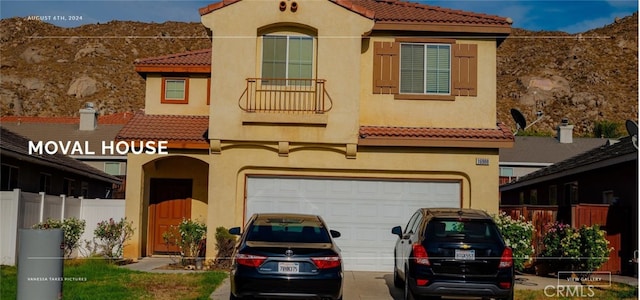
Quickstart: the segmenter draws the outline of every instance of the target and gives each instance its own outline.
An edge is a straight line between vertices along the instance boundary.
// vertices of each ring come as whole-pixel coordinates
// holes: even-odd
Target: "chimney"
[[[90,102],[86,102],[85,107],[79,110],[80,116],[80,121],[79,130],[84,131],[90,131],[94,130],[97,126],[97,119],[98,115],[97,111],[95,111],[94,107],[94,103]]]
[[[560,143],[565,143],[563,144],[572,143],[573,141],[573,131],[574,125],[570,125],[567,123],[569,123],[568,119],[564,118],[563,118],[560,125],[558,126],[557,131],[557,137]]]

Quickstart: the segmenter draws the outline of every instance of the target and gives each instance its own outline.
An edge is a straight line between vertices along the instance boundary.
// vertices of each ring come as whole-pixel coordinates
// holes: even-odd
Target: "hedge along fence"
[[[544,246],[542,253],[543,259],[541,263],[546,267],[546,272],[568,271],[595,271],[607,261],[612,250],[609,246],[609,242],[606,238],[606,232],[600,229],[599,225],[586,226],[584,225],[579,228],[573,228],[566,224],[555,222],[549,224],[545,227]]]
[[[44,222],[49,219],[60,220],[70,218],[75,218],[86,221],[85,229],[79,240],[83,241],[92,239],[98,222],[112,218],[118,220],[125,217],[125,199],[89,199],[61,196],[46,195],[42,193],[34,193],[22,192],[19,188],[12,191],[0,191],[0,234],[3,238],[0,248],[1,257],[0,264],[9,265],[15,265],[17,256],[16,249],[18,229],[28,229],[37,223]],[[79,250],[71,254],[71,256],[77,255],[82,256],[84,252],[81,244]]]

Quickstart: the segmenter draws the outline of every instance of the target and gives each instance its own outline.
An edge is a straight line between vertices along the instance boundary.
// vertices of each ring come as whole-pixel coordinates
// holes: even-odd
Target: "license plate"
[[[464,250],[456,249],[455,252],[455,259],[458,260],[475,260],[475,250]]]
[[[299,264],[297,263],[281,262],[279,263],[278,264],[278,272],[283,273],[299,273]]]

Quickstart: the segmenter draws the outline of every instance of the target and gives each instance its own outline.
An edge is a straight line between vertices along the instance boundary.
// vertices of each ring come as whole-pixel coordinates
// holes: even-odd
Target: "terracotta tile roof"
[[[375,22],[426,23],[459,24],[486,25],[510,26],[511,22],[507,18],[458,10],[448,9],[429,5],[397,0],[351,0],[353,3],[375,12]]]
[[[108,174],[80,161],[59,153],[51,155],[46,153],[40,154],[29,154],[29,139],[28,139],[1,126],[0,129],[0,134],[2,138],[2,143],[0,143],[0,147],[2,155],[6,155],[36,164],[50,167],[95,179],[105,182],[114,183],[121,183],[120,179],[114,176]]]
[[[52,117],[30,116],[2,116],[0,119],[0,123],[34,123],[57,124],[79,124],[80,117]],[[131,112],[122,112],[113,114],[101,116],[98,117],[98,124],[101,125],[101,124],[108,125],[125,124],[135,115]]]
[[[117,135],[115,140],[124,141],[168,141],[170,148],[208,148],[208,140],[207,135],[209,122],[208,116],[159,115],[148,115],[143,112],[139,112],[127,123]]]
[[[367,145],[376,145],[375,140],[384,141],[386,145],[394,145],[394,141],[398,141],[398,145],[422,145],[426,146],[431,145],[446,146],[449,141],[453,144],[460,142],[477,142],[486,143],[497,142],[501,143],[512,144],[514,140],[514,136],[505,124],[500,123],[496,128],[444,128],[422,127],[396,127],[374,126],[361,126],[359,132],[360,143]],[[433,144],[433,142],[446,142],[443,144],[437,143]]]
[[[156,72],[160,66],[164,72],[181,72],[204,73],[210,73],[211,59],[211,48],[186,52],[166,55],[162,56],[138,59],[134,62],[135,70],[138,72]]]
[[[376,23],[428,24],[483,25],[497,26],[510,28],[512,22],[507,18],[483,14],[443,8],[440,7],[406,1],[394,0],[328,0],[366,17],[374,19]],[[213,11],[240,1],[241,0],[224,0],[199,9],[200,14],[204,15]]]
[[[113,125],[118,124],[126,124],[132,117],[133,119],[134,113],[132,112],[119,112],[121,113],[117,113],[108,115],[99,116],[98,119],[98,124],[106,124],[104,125],[111,124]]]
[[[497,128],[490,129],[482,128],[443,128],[421,127],[393,127],[371,126],[364,126],[360,127],[360,138],[382,137],[411,138],[435,138],[464,139],[491,139],[502,140],[504,139],[513,140],[514,137],[508,128],[501,123]]]

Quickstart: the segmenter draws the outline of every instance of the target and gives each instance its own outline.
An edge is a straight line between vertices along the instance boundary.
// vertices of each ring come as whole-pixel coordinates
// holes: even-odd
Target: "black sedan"
[[[230,228],[229,232],[241,236],[234,253],[232,269],[230,273],[231,291],[230,299],[240,299],[246,297],[316,299],[342,299],[343,267],[339,249],[332,240],[340,236],[339,232],[328,229],[321,217],[315,215],[295,214],[255,214],[249,220],[243,233],[239,227]]]

